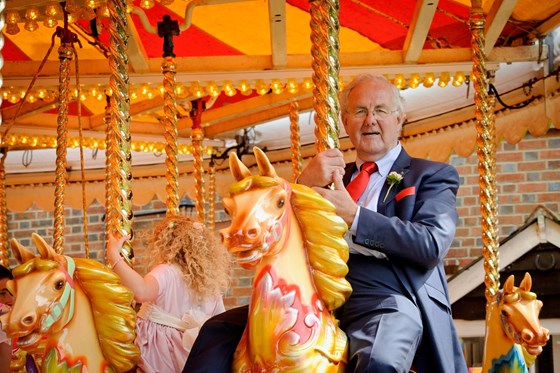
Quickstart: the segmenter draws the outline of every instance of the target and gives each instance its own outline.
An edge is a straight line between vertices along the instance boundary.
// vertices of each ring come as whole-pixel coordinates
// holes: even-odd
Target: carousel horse
[[[532,365],[549,338],[549,331],[540,324],[538,317],[543,304],[537,298],[536,294],[530,291],[532,283],[531,275],[526,273],[518,288],[514,286],[514,275],[509,276],[504,285],[502,290],[498,292],[493,301],[489,303],[487,311],[485,347],[482,372],[489,373],[505,372],[512,373],[528,373],[528,367]]]
[[[249,308],[248,322],[234,355],[233,371],[238,372],[342,372],[346,363],[347,347],[347,337],[340,327],[332,312],[346,301],[352,290],[345,278],[347,272],[348,246],[343,237],[347,229],[346,223],[335,214],[334,206],[310,188],[296,184],[291,184],[278,176],[264,153],[258,148],[253,149],[261,175],[253,175],[234,153],[230,153],[230,168],[235,181],[229,188],[230,196],[223,199],[224,208],[232,218],[231,226],[220,232],[224,244],[236,257],[238,263],[245,269],[255,269],[255,274]]]
[[[133,296],[130,290],[120,284],[120,278],[102,264],[92,259],[76,258],[58,254],[39,236],[34,233],[32,237],[40,255],[36,257],[32,252],[13,239],[10,244],[15,257],[20,264],[13,271],[14,279],[8,283],[9,290],[15,295],[15,302],[11,312],[2,316],[1,323],[8,336],[16,339],[17,347],[32,352],[42,345],[44,349],[41,365],[41,372],[93,372],[97,373],[126,372],[133,368],[140,352],[133,342],[135,335],[136,314],[131,306]]]

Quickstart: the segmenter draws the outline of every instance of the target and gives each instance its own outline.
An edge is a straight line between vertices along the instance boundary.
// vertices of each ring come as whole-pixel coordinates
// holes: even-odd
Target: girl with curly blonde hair
[[[109,265],[121,278],[122,283],[133,291],[135,300],[142,303],[138,316],[135,343],[139,346],[141,354],[138,370],[142,372],[181,372],[201,325],[210,317],[225,311],[222,297],[228,285],[230,262],[229,253],[219,242],[215,234],[202,224],[184,216],[169,216],[156,225],[149,240],[149,255],[153,269],[144,277],[124,263],[120,254],[121,249],[128,236],[117,239],[111,235],[108,240],[107,255]]]

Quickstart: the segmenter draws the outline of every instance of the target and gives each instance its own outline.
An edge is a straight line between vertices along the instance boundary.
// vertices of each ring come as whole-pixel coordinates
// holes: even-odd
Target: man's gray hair
[[[362,82],[367,80],[376,81],[382,81],[388,84],[391,88],[394,96],[394,100],[397,106],[396,108],[399,112],[404,117],[405,112],[404,105],[405,104],[404,99],[401,95],[399,89],[394,85],[389,82],[384,76],[379,74],[363,73],[364,74],[357,75],[351,82],[344,86],[343,90],[340,92],[339,96],[340,108],[342,113],[346,112],[348,108],[348,97],[352,89]]]

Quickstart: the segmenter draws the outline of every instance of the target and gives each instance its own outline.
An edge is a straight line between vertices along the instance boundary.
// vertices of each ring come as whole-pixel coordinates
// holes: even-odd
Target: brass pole
[[[0,265],[9,268],[8,233],[7,211],[6,190],[6,182],[5,161],[8,150],[4,146],[1,150],[2,154],[0,160]],[[1,98],[0,103],[1,105]],[[0,119],[1,122],[1,116]]]
[[[164,58],[162,69],[164,76],[164,113],[166,148],[165,146],[166,156],[165,162],[166,166],[166,172],[165,174],[167,182],[166,186],[167,196],[166,204],[167,206],[167,216],[174,216],[179,215],[179,181],[178,160],[177,156],[178,152],[177,139],[178,135],[177,126],[177,113],[175,89],[175,83],[176,67],[174,57],[169,56]]]
[[[110,81],[110,87],[112,95],[111,102],[111,123],[113,135],[111,143],[111,163],[112,170],[111,175],[113,179],[110,184],[113,189],[115,205],[107,207],[116,209],[112,224],[111,231],[118,236],[132,235],[132,219],[133,221],[131,183],[132,179],[131,164],[130,104],[128,92],[129,79],[128,72],[128,61],[127,48],[128,40],[126,12],[127,0],[109,0],[107,3],[110,14],[109,23],[110,42],[109,47],[110,51],[109,64],[111,72]],[[132,260],[134,256],[130,240],[123,245],[121,253],[129,265],[132,265]]]
[[[290,104],[290,110],[289,114],[290,120],[290,129],[291,151],[291,156],[293,176],[293,181],[295,182],[299,176],[302,170],[301,142],[300,141],[299,116],[298,110],[299,106],[298,101],[292,101]]]
[[[8,269],[9,250],[8,252],[7,223],[7,212],[6,189],[6,176],[4,162],[7,155],[8,149],[1,144],[0,143],[1,148],[0,149],[1,153],[0,166],[0,264]],[[1,52],[4,44],[4,37],[2,33],[0,33],[0,88],[2,87],[3,79],[2,80],[1,70],[4,64],[3,56]],[[3,14],[6,4],[6,0],[0,0],[0,30],[4,30],[5,20]],[[2,123],[2,117],[0,112],[0,126]],[[2,103],[2,96],[0,96],[0,107]]]
[[[210,160],[208,171],[209,182],[208,195],[208,201],[209,205],[208,212],[208,227],[212,232],[215,227],[215,213],[216,191],[216,168],[213,159]]]
[[[164,89],[164,122],[166,145],[165,149],[166,153],[166,178],[167,182],[166,186],[167,198],[166,202],[167,208],[166,216],[172,216],[179,215],[179,183],[178,160],[177,156],[178,152],[177,140],[178,134],[177,126],[176,85],[176,68],[173,41],[173,36],[179,35],[179,28],[178,21],[173,21],[169,15],[163,15],[163,21],[158,22],[158,36],[164,38],[162,70],[164,77],[163,85]]]
[[[195,184],[195,206],[197,214],[197,219],[206,225],[204,182],[203,175],[204,174],[203,159],[202,143],[204,136],[203,130],[201,126],[201,118],[204,107],[204,101],[200,99],[193,101],[191,116],[193,123],[191,134],[191,138],[193,150],[193,160]]]
[[[339,81],[339,4],[338,0],[310,0],[311,30],[311,36],[312,46],[311,50],[314,88],[313,93],[314,98],[315,122],[316,147],[319,152],[327,149],[339,147],[339,101],[338,97]]]
[[[117,223],[115,220],[116,215],[115,206],[117,206],[117,199],[115,193],[115,189],[112,184],[117,179],[113,174],[113,167],[115,164],[113,150],[114,152],[114,139],[115,135],[112,128],[111,102],[110,104],[111,96],[106,91],[106,103],[104,116],[106,142],[105,178],[105,236],[108,237],[114,227]]]
[[[494,117],[493,110],[494,100],[488,97],[489,87],[486,66],[486,58],[484,50],[485,42],[484,32],[485,24],[484,14],[482,8],[481,0],[473,0],[469,23],[472,34],[471,45],[473,63],[472,80],[475,91],[474,96],[476,121],[478,166],[479,176],[482,235],[485,275],[484,282],[486,287],[485,296],[488,304],[494,298],[499,289],[498,256],[499,240],[498,236],[497,197],[495,159],[496,141]]]
[[[57,125],[57,138],[56,159],[55,182],[54,215],[53,249],[59,254],[63,253],[64,231],[65,226],[64,215],[64,195],[67,176],[67,133],[68,113],[70,97],[69,84],[70,64],[74,54],[74,50],[72,40],[74,35],[66,29],[61,29],[59,35],[61,38],[61,45],[58,50],[60,63],[59,72],[59,99]]]

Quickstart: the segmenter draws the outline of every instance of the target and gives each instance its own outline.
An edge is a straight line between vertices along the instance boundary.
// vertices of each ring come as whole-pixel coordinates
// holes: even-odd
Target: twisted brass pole
[[[312,46],[311,50],[314,88],[313,93],[314,98],[315,122],[316,147],[318,151],[339,147],[339,101],[338,97],[339,83],[339,4],[338,0],[310,0],[311,36]]]
[[[204,138],[204,134],[201,125],[201,118],[204,106],[204,102],[200,99],[193,101],[193,107],[191,111],[191,116],[193,123],[191,134],[191,138],[193,150],[193,159],[195,183],[195,206],[197,214],[197,219],[201,222],[206,224],[204,182],[203,176],[204,172],[203,163],[203,159],[202,142]]]
[[[208,227],[212,232],[215,227],[215,213],[216,191],[216,169],[215,164],[213,160],[211,160],[209,165],[208,172],[209,179],[208,198],[209,207],[208,210]]]
[[[115,135],[113,131],[111,122],[112,118],[111,111],[111,97],[106,91],[106,103],[104,117],[106,143],[105,178],[105,235],[107,238],[116,224],[115,219],[116,214],[114,206],[117,206],[117,199],[115,195],[115,189],[112,184],[115,180],[113,173],[113,167],[115,164],[113,150],[114,152],[114,139]]]
[[[57,253],[61,254],[63,250],[64,232],[65,225],[64,216],[64,195],[67,176],[67,132],[69,100],[69,82],[70,64],[74,54],[71,33],[64,29],[61,39],[61,45],[58,50],[60,63],[59,74],[59,99],[57,125],[57,137],[56,160],[54,209],[54,223],[53,248]]]
[[[175,79],[176,71],[175,56],[166,56],[162,64],[162,69],[164,77],[163,85],[164,87],[164,115],[166,147],[165,146],[166,156],[165,162],[166,166],[166,174],[167,185],[166,183],[167,198],[166,202],[167,208],[166,216],[174,216],[179,215],[179,183],[178,160],[177,156],[178,152],[177,139],[178,135],[177,126],[177,113],[175,89],[176,84]]]
[[[109,46],[110,51],[109,64],[111,72],[110,81],[110,86],[112,94],[111,103],[111,129],[114,135],[111,144],[111,163],[112,170],[111,175],[113,179],[111,183],[115,197],[115,205],[107,207],[116,209],[111,231],[119,236],[132,234],[132,198],[131,183],[132,179],[131,164],[130,106],[128,91],[128,64],[127,45],[128,41],[126,11],[126,0],[109,0],[107,4],[110,13],[109,24],[110,41]],[[129,240],[123,246],[121,253],[129,265],[132,265],[133,251]]]
[[[0,265],[8,268],[9,257],[7,227],[8,229],[7,216],[6,189],[6,182],[5,161],[7,154],[7,148],[1,148],[2,155],[0,161]],[[0,65],[1,68],[1,62]]]
[[[289,113],[290,121],[290,129],[291,151],[291,156],[293,176],[293,181],[295,182],[301,172],[302,168],[301,144],[300,140],[299,115],[298,111],[299,105],[297,101],[292,101],[290,104],[290,109]]]
[[[6,176],[4,163],[8,150],[3,145],[5,144],[0,144],[0,150],[2,154],[0,166],[0,265],[8,268],[9,250],[8,252],[7,223],[7,214],[6,189]],[[0,33],[0,88],[2,87],[3,79],[1,74],[1,70],[4,64],[4,59],[1,52],[4,44],[4,37],[2,33]],[[3,14],[6,4],[6,0],[0,0],[0,30],[4,30],[5,20]],[[2,117],[0,111],[0,127],[2,123]],[[0,94],[0,107],[2,103],[2,97]]]
[[[488,94],[489,87],[485,62],[486,58],[484,50],[485,42],[484,34],[485,22],[481,0],[473,0],[469,23],[472,35],[471,46],[473,63],[472,80],[475,90],[474,98],[476,110],[477,151],[480,193],[480,202],[484,264],[485,272],[484,282],[486,287],[485,296],[488,304],[499,291],[498,254],[499,241],[498,237],[497,198],[495,160],[496,140],[493,110],[493,103]]]

